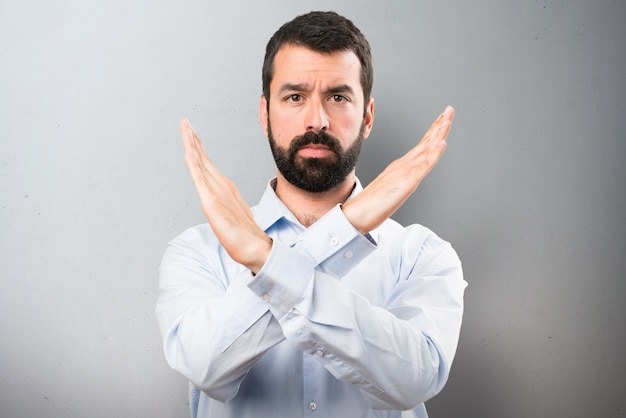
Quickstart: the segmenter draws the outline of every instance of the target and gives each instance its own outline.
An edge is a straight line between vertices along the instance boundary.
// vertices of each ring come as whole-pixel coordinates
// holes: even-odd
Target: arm
[[[454,110],[451,106],[447,106],[443,113],[435,120],[418,144],[403,156],[394,161],[357,196],[343,206],[344,213],[350,222],[360,231],[364,233],[373,230],[392,215],[416,189],[420,183],[430,172],[444,153],[446,146],[446,139],[449,132],[454,115]]]
[[[256,225],[251,212],[232,183],[209,161],[200,140],[186,120],[182,120],[180,126],[185,153],[185,160],[199,195],[202,207],[211,227],[201,237],[198,230],[190,230],[170,243],[163,258],[160,270],[160,290],[156,313],[164,341],[165,356],[170,366],[212,397],[224,402],[235,396],[246,373],[265,352],[284,339],[280,327],[263,304],[246,286],[252,273],[259,270],[271,248],[271,239]],[[230,256],[242,265],[240,271],[225,271],[222,248],[227,248]]]
[[[245,280],[237,281],[238,286],[226,285],[214,280],[211,272],[188,272],[183,280],[167,268],[162,268],[162,287],[159,305],[168,361],[178,370],[207,391],[217,389],[211,396],[221,400],[232,397],[246,372],[262,354],[289,334],[289,321],[285,320],[289,313],[298,311],[297,304],[304,313],[316,289],[323,289],[323,295],[337,295],[336,301],[345,303],[344,311],[362,319],[354,323],[357,332],[365,319],[378,317],[372,339],[380,330],[405,329],[411,334],[402,333],[401,339],[412,338],[420,341],[420,352],[428,351],[433,356],[433,346],[421,332],[407,326],[402,317],[394,315],[390,310],[370,307],[354,293],[342,287],[334,288],[336,284],[324,270],[332,253],[315,258],[316,243],[302,245],[297,249],[284,248],[271,240],[255,223],[249,209],[239,195],[235,186],[218,171],[208,158],[198,137],[185,119],[181,124],[186,162],[199,195],[203,210],[218,240],[232,259],[258,275],[249,287],[244,286]],[[342,214],[350,225],[362,232],[373,230],[401,205],[435,164],[445,149],[445,140],[454,112],[449,108],[433,124],[420,143],[406,155],[392,164],[356,198],[344,205]],[[359,385],[378,399],[381,405],[404,405],[404,398],[395,398],[394,389],[373,376],[360,382],[340,372],[347,365],[368,376],[368,362],[362,358],[352,363],[348,361],[332,369],[330,362],[327,366],[338,378]],[[221,336],[220,325],[236,319],[219,314],[224,299],[232,301],[234,306],[255,305],[259,310],[242,322],[251,326],[237,334],[227,348],[212,342],[216,334]],[[219,362],[230,365],[227,370],[220,370],[215,360],[227,351],[238,353],[237,347],[245,347],[256,341],[257,350]],[[268,299],[262,284],[285,288]],[[199,276],[211,276],[211,283],[200,293]],[[284,260],[298,260],[293,269],[286,269]],[[325,312],[318,306],[312,306],[307,312]],[[254,300],[246,290],[253,290],[258,297]],[[281,320],[282,331],[273,318]],[[315,321],[315,315],[309,315],[308,320]],[[172,250],[174,261],[179,254]],[[349,360],[349,353],[344,353],[343,358]],[[413,174],[407,182],[407,171]],[[410,345],[409,353],[417,346]],[[360,242],[355,238],[351,245]],[[273,273],[272,265],[277,266]]]
[[[255,274],[263,266],[270,252],[271,240],[256,224],[248,206],[241,197],[235,185],[221,173],[209,159],[199,137],[193,129],[187,119],[182,119],[180,126],[185,152],[185,161],[199,196],[203,212],[219,240],[233,260],[247,267]],[[360,232],[365,233],[374,229],[391,216],[417,188],[420,183],[438,162],[446,148],[446,140],[454,115],[454,109],[448,105],[443,113],[435,120],[419,143],[406,154],[393,162],[369,185],[355,198],[345,204],[342,208],[348,221]]]
[[[403,258],[398,271],[391,271],[379,254],[373,254],[347,276],[337,279],[320,271],[326,262],[309,274],[313,262],[305,249],[299,253],[276,245],[266,263],[249,287],[267,302],[269,309],[279,321],[286,338],[304,352],[314,356],[338,379],[360,388],[372,407],[378,409],[404,410],[411,409],[438,393],[446,382],[458,339],[463,307],[462,297],[465,286],[458,257],[449,245],[424,228],[415,226],[406,231],[402,229],[393,235],[393,243],[386,242],[383,250]],[[314,224],[311,228],[333,230],[332,215],[317,221],[328,225]],[[322,241],[303,243],[317,247],[329,247]],[[353,287],[355,283],[375,289],[356,291]],[[349,243],[335,255],[351,251],[353,246]],[[386,294],[382,300],[375,297]],[[288,266],[281,260],[289,260]]]
[[[265,352],[284,339],[281,329],[264,304],[246,287],[252,275],[245,267],[226,263],[218,241],[209,227],[204,225],[186,231],[170,243],[163,257],[159,271],[160,286],[156,314],[164,341],[164,352],[169,365],[212,397],[224,402],[235,396],[246,373]]]

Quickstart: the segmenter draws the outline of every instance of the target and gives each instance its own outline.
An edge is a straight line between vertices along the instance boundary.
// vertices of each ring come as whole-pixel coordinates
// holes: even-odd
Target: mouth
[[[328,146],[320,144],[307,144],[299,149],[298,152],[299,155],[306,158],[325,158],[335,153]]]

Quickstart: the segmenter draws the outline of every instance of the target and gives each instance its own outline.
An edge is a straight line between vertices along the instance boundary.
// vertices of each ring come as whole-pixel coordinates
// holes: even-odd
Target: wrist
[[[342,205],[340,205],[341,209],[349,223],[363,235],[369,232],[364,226],[359,223],[359,219],[360,220],[365,218],[357,212],[359,212],[358,207],[358,203],[356,206],[354,203],[354,199]]]
[[[263,239],[259,240],[258,245],[256,245],[251,254],[250,261],[246,263],[246,267],[255,275],[260,271],[267,260],[271,252],[273,241],[270,237],[264,234]]]

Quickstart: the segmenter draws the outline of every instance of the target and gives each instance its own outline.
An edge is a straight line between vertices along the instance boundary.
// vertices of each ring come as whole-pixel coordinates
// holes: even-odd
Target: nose
[[[316,101],[310,103],[307,110],[306,121],[306,130],[309,131],[319,132],[323,130],[328,130],[329,126],[329,119],[325,109],[322,102]]]

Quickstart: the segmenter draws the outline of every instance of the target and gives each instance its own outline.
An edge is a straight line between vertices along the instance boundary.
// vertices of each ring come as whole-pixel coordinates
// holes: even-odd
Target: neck
[[[338,204],[343,203],[348,199],[354,188],[356,181],[353,170],[346,178],[343,182],[328,191],[316,193],[309,192],[292,185],[278,172],[275,190],[277,196],[296,217],[303,226],[308,227],[311,225]]]

